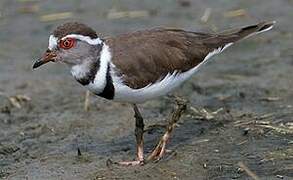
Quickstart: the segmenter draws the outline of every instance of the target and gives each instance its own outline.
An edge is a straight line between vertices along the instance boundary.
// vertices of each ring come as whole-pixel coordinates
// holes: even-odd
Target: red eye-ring
[[[74,38],[67,38],[63,40],[62,41],[61,39],[59,44],[60,48],[65,49],[69,49],[73,47],[75,45],[76,41]]]

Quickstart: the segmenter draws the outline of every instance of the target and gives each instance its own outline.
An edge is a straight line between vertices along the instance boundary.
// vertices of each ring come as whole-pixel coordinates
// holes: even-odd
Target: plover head
[[[42,57],[34,63],[33,68],[36,68],[51,61],[54,62],[62,62],[71,66],[85,64],[89,61],[92,61],[98,58],[103,45],[103,40],[99,38],[96,32],[91,28],[84,24],[75,22],[71,22],[58,26],[49,37],[49,44],[48,48]]]

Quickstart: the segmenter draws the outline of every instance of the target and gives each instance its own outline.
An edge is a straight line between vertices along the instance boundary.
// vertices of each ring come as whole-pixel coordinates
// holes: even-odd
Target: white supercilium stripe
[[[89,44],[93,45],[97,45],[102,43],[102,40],[99,38],[95,38],[93,39],[88,36],[86,36],[75,34],[71,34],[67,35],[61,39],[63,40],[67,38],[73,38],[83,41],[87,42]]]
[[[88,44],[95,45],[102,44],[102,40],[99,38],[95,38],[93,39],[88,36],[79,35],[75,34],[69,34],[62,38],[62,40],[66,39],[67,38],[73,38],[83,41],[87,42]],[[57,47],[58,43],[58,38],[53,35],[50,35],[49,40],[49,44],[48,49],[52,50]]]
[[[201,66],[206,63],[208,59],[212,57],[214,55],[220,53],[228,47],[232,45],[234,43],[230,43],[222,47],[220,47],[211,52],[205,57],[204,61],[200,63],[200,64],[188,71],[183,73],[177,72],[176,71],[171,74],[171,73],[167,74],[165,77],[153,84],[149,84],[149,85],[143,88],[139,89],[132,89],[124,84],[122,79],[115,74],[114,71],[115,67],[112,63],[111,65],[112,70],[111,73],[115,90],[114,102],[115,101],[135,103],[141,103],[148,100],[161,96],[165,95],[175,89],[179,86],[185,81],[191,77],[194,73],[198,71]]]

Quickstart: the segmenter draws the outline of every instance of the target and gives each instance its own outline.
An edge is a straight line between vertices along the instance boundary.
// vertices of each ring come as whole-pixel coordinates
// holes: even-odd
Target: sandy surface
[[[261,179],[293,179],[293,135],[292,130],[293,100],[293,27],[292,23],[293,13],[293,0],[228,0],[212,1],[194,0],[187,6],[174,0],[145,0],[141,1],[127,0],[101,0],[97,2],[93,0],[51,1],[41,1],[1,0],[0,5],[0,159],[0,179],[157,179],[252,179],[237,163],[242,162]],[[263,20],[277,20],[276,28],[269,32],[243,41],[217,56],[177,92],[190,101],[188,108],[168,147],[173,152],[157,163],[150,163],[140,167],[106,167],[106,161],[110,158],[115,161],[133,159],[135,151],[133,130],[134,124],[133,113],[129,105],[109,102],[100,98],[91,97],[91,107],[89,112],[85,112],[83,108],[85,90],[71,77],[68,69],[64,65],[49,64],[35,71],[31,69],[32,63],[47,47],[48,36],[55,26],[68,20],[78,20],[93,26],[103,37],[130,31],[158,26],[170,26],[196,31],[218,31],[257,22]],[[140,105],[147,125],[158,123],[162,124],[174,106],[169,100],[162,98]],[[143,17],[121,18],[115,19],[109,18],[108,12],[143,10]],[[163,129],[154,129],[146,135],[146,152],[150,151],[162,133]],[[72,12],[73,17],[65,20],[42,21],[41,16],[58,12]],[[211,15],[206,24],[200,20],[206,8],[211,8]],[[194,107],[211,113],[223,109],[210,118],[202,113],[193,112]],[[244,15],[237,16],[234,10],[246,11]],[[82,157],[77,157],[77,147],[82,151]],[[23,99],[19,104],[10,102]],[[23,97],[14,98],[16,95],[26,95]]]

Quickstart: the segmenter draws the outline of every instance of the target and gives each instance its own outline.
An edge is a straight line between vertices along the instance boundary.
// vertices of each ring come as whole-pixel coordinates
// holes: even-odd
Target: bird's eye
[[[60,48],[65,49],[69,49],[73,47],[75,45],[76,41],[75,39],[71,38],[67,38],[63,40],[61,40],[59,44]]]

